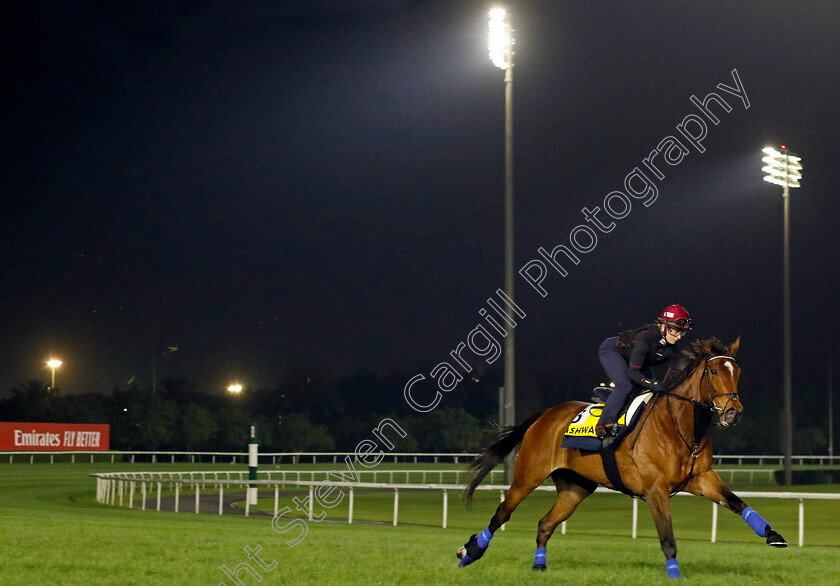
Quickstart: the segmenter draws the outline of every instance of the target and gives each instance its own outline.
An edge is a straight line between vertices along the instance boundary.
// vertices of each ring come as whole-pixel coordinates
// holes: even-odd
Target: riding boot
[[[598,438],[603,438],[607,436],[612,434],[615,423],[611,422],[607,422],[603,423],[598,423],[595,428],[595,433]]]

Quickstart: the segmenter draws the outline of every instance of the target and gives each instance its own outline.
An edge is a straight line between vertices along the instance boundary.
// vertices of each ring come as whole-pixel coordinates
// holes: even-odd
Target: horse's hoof
[[[544,564],[536,564],[534,565],[533,565],[532,569],[536,571],[546,571],[548,567]]]
[[[465,563],[462,561],[461,565],[468,565],[468,564],[478,560],[483,556],[487,549],[479,547],[477,543],[477,535],[473,534],[467,542],[457,552],[458,557],[463,560],[469,558],[469,561]]]
[[[766,541],[768,545],[779,548],[783,548],[789,545],[787,541],[778,533],[769,529]]]

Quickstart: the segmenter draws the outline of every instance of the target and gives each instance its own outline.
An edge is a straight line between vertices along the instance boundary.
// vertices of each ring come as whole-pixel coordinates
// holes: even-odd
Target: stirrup
[[[607,436],[612,434],[615,423],[611,423],[598,423],[595,427],[595,434],[597,437],[602,439]]]

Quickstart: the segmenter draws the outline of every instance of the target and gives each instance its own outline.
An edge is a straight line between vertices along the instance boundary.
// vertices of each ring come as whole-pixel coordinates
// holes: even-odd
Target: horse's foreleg
[[[677,550],[673,530],[671,517],[670,496],[669,491],[664,487],[656,485],[644,495],[647,498],[660,541],[662,551],[666,558],[667,577],[674,579],[680,578],[680,571],[676,558]]]
[[[711,469],[695,478],[687,485],[686,490],[692,494],[705,497],[722,506],[740,515],[755,532],[758,536],[766,539],[767,544],[776,547],[786,547],[788,544],[784,538],[769,525],[759,514],[749,507],[723,483],[718,474]]]

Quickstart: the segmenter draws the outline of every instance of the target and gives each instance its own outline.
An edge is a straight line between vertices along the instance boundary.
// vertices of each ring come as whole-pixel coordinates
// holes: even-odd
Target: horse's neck
[[[702,402],[703,400],[701,387],[705,370],[703,362],[694,369],[694,370],[681,384],[676,386],[671,392],[675,395],[680,396],[684,398]],[[689,401],[680,401],[678,402],[689,404]]]
[[[666,394],[661,394],[648,406],[651,411],[650,416],[654,424],[649,431],[658,435],[657,442],[663,442],[670,438],[676,444],[683,446],[685,441],[693,443],[695,438],[694,419],[694,404],[688,400],[702,401],[702,393],[701,386],[704,372],[703,365],[700,365],[680,384],[668,393],[683,399],[670,397]],[[674,431],[676,426],[683,438],[681,439]]]

